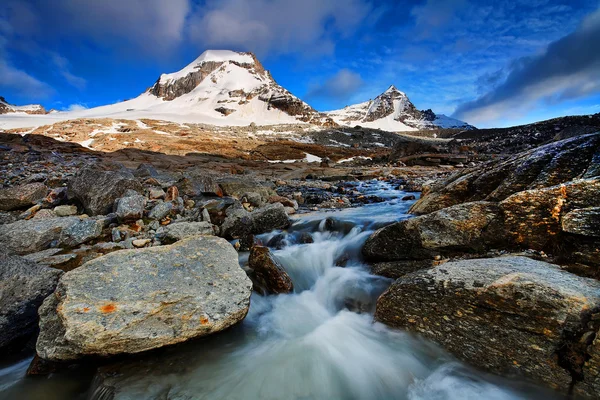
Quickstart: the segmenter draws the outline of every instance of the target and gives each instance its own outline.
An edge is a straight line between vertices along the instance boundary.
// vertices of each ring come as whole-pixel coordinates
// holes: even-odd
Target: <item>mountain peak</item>
[[[407,97],[405,93],[399,90],[392,84],[388,88],[382,95],[386,95],[390,94],[397,95],[405,97]]]
[[[232,61],[244,64],[254,64],[256,59],[252,53],[246,52],[239,52],[228,50],[206,50],[192,63],[189,65],[193,65],[204,62],[221,62]]]

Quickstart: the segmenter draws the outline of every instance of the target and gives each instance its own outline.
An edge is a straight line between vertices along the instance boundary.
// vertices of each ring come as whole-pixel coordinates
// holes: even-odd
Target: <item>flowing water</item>
[[[93,367],[77,367],[46,377],[28,378],[24,376],[30,359],[16,360],[0,367],[0,399],[7,399],[170,399],[234,400],[385,399],[478,399],[549,399],[554,395],[532,386],[491,376],[472,370],[454,359],[437,346],[405,332],[392,330],[374,322],[372,316],[377,298],[391,282],[387,279],[371,275],[360,259],[360,247],[374,229],[387,223],[404,218],[410,203],[398,200],[407,193],[394,190],[384,183],[372,182],[359,185],[359,190],[386,198],[387,202],[333,212],[300,215],[288,232],[275,232],[259,237],[265,244],[278,235],[283,238],[274,253],[293,280],[295,293],[273,296],[253,294],[249,314],[242,324],[209,338],[127,359],[115,366],[104,367],[93,381]],[[298,241],[306,232],[312,235],[315,243],[303,244]],[[244,264],[246,255],[239,258]]]

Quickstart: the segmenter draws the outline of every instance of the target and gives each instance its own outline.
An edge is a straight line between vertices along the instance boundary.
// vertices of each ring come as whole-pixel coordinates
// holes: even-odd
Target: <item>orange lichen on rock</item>
[[[113,303],[108,303],[100,307],[99,308],[100,312],[105,313],[111,313],[115,311],[116,311],[117,308],[115,304]]]

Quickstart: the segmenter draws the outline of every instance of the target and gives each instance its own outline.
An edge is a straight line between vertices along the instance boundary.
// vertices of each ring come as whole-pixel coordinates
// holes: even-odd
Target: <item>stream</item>
[[[399,200],[407,194],[384,183],[375,181],[358,184],[358,190],[385,198],[385,202],[341,210],[297,215],[291,228],[284,232],[274,232],[258,237],[265,244],[278,235],[281,240],[274,253],[294,282],[295,293],[272,296],[252,295],[250,311],[243,323],[213,336],[181,345],[123,359],[114,364],[101,367],[97,375],[95,366],[83,364],[46,377],[26,377],[25,373],[31,358],[17,358],[0,365],[0,399],[113,399],[226,400],[392,399],[465,400],[552,399],[555,394],[525,383],[496,377],[471,369],[435,345],[409,333],[393,330],[373,321],[372,315],[379,295],[390,285],[390,280],[370,274],[360,257],[361,245],[374,230],[391,222],[409,217],[406,213],[412,202]],[[311,234],[314,242],[301,244],[299,238]],[[247,254],[242,253],[239,260],[243,266],[247,261]]]

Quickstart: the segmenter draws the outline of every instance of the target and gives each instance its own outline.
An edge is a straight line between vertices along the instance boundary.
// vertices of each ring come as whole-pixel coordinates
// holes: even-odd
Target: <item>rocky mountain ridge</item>
[[[373,100],[345,107],[344,109],[326,112],[337,124],[352,126],[359,125],[371,128],[378,128],[391,131],[405,131],[435,129],[437,128],[471,130],[476,128],[467,123],[443,115],[434,113],[431,109],[419,111],[404,92],[399,90],[392,84],[388,89]]]
[[[0,96],[0,114],[16,113],[37,114],[46,114],[46,111],[44,107],[38,104],[34,104],[21,106],[16,106],[8,103],[4,97]]]

